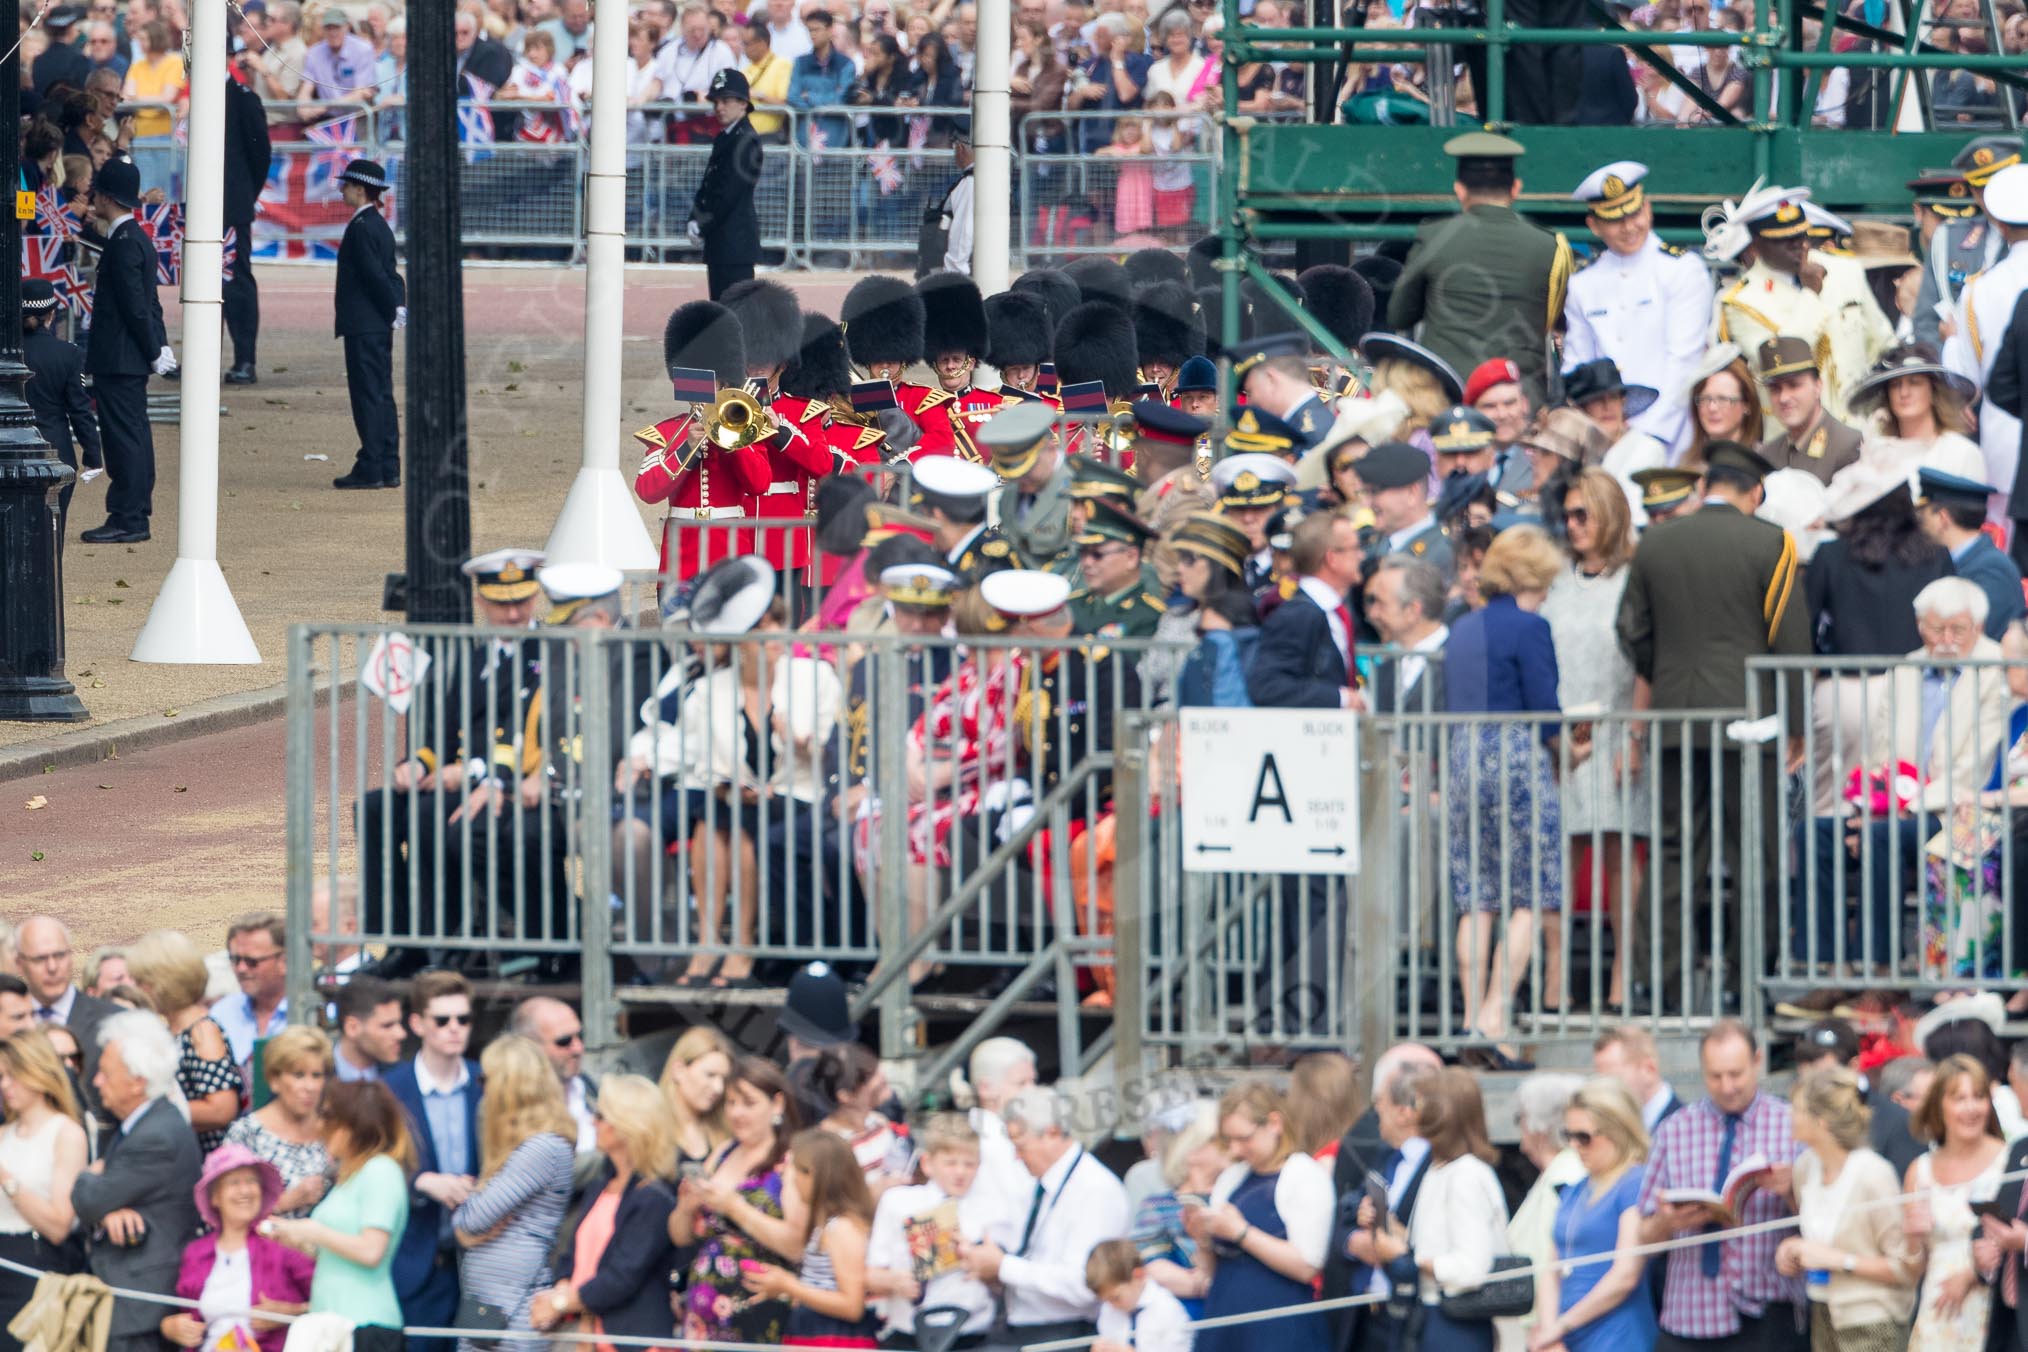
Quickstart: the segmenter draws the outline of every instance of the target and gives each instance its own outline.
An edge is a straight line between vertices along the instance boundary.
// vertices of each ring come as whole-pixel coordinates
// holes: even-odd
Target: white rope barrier
[[[619,1347],[687,1349],[691,1352],[753,1352],[778,1345],[668,1337],[631,1336],[563,1330],[556,1331],[469,1329],[417,1326],[400,1329],[403,1336],[467,1340],[480,1343],[519,1342],[604,1343]],[[1500,1281],[1565,1272],[1578,1267],[1609,1264],[1625,1256],[1645,1257],[1794,1228],[1801,1222],[1793,1215],[1577,1257],[1565,1257],[1499,1272]],[[1393,1297],[1368,1293],[1191,1321],[1178,1327],[1194,1331],[1327,1313],[1384,1303]],[[1903,1204],[1966,1188],[1966,1184],[1932,1186],[1900,1193],[1851,1207],[1854,1213]],[[197,1312],[198,1302],[168,1294],[108,1286],[111,1296]],[[306,1317],[268,1310],[228,1310],[214,1317],[287,1325]],[[1074,1352],[1098,1340],[1095,1336],[1022,1344],[1023,1352]],[[51,1273],[0,1257],[0,1268],[38,1280]],[[1995,1186],[2028,1180],[2028,1168],[1999,1175],[1993,1182]]]

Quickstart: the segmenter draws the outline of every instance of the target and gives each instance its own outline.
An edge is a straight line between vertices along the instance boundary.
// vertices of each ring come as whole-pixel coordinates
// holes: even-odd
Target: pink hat
[[[221,1220],[210,1196],[213,1185],[225,1175],[244,1169],[254,1169],[262,1182],[262,1206],[255,1223],[272,1213],[284,1189],[282,1178],[274,1166],[237,1143],[228,1143],[218,1148],[205,1159],[200,1177],[194,1188],[194,1202],[201,1218],[209,1229],[218,1230]]]

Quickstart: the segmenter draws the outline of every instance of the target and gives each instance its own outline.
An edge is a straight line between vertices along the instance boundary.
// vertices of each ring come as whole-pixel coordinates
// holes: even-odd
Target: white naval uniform
[[[1831,353],[1840,386],[1838,403],[1842,406],[1845,393],[1865,375],[1893,341],[1894,329],[1871,291],[1863,264],[1853,255],[1812,250],[1809,258],[1824,268],[1825,278],[1820,296],[1831,315]],[[1825,390],[1826,404],[1831,400],[1828,382]]]
[[[1698,255],[1666,246],[1652,232],[1635,254],[1624,256],[1605,250],[1571,277],[1566,300],[1565,367],[1600,358],[1612,358],[1626,383],[1649,386],[1659,392],[1657,401],[1631,423],[1676,452],[1688,445],[1691,429],[1686,402],[1687,389],[1706,348],[1706,336],[1712,313],[1714,288],[1707,267]]]
[[[2028,239],[2011,245],[2005,257],[1990,269],[1967,281],[1960,299],[1960,324],[1944,346],[1943,363],[1956,373],[1976,381],[1983,390],[1993,370],[2014,311],[2028,283]],[[1979,440],[1986,464],[1987,483],[1999,490],[1989,498],[1988,519],[2004,523],[2020,452],[2021,422],[1987,400],[1979,412]]]
[[[1794,336],[1806,340],[1816,353],[1823,382],[1823,404],[1831,415],[1845,421],[1844,390],[1863,372],[1847,373],[1837,369],[1832,357],[1832,313],[1822,297],[1802,284],[1796,277],[1779,273],[1758,261],[1733,282],[1720,289],[1712,316],[1711,341],[1736,343],[1751,367],[1761,346],[1774,336]],[[1761,390],[1764,415],[1773,415],[1764,384]]]

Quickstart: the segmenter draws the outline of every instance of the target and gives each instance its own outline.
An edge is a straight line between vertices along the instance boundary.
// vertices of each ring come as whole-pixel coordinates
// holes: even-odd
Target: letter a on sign
[[[1257,822],[1263,808],[1271,806],[1277,809],[1286,824],[1293,824],[1294,819],[1289,807],[1274,753],[1268,752],[1263,757],[1248,817],[1249,825]]]

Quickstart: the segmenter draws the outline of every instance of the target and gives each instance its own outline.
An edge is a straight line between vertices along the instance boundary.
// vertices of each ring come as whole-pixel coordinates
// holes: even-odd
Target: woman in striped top
[[[792,1065],[790,1074],[804,1118],[840,1136],[849,1146],[862,1171],[875,1203],[889,1187],[913,1182],[906,1133],[877,1110],[891,1096],[890,1084],[876,1056],[863,1045],[849,1043],[825,1049]]]
[[[866,1253],[874,1206],[860,1166],[848,1144],[835,1133],[820,1127],[800,1132],[791,1143],[788,1182],[808,1211],[809,1232],[798,1275],[792,1276],[783,1268],[755,1263],[743,1265],[745,1286],[761,1298],[787,1301],[791,1307],[783,1345],[840,1348],[874,1348],[880,1323],[868,1308],[866,1297]]]
[[[457,1240],[467,1250],[460,1270],[465,1298],[500,1310],[507,1329],[530,1330],[529,1308],[552,1241],[562,1222],[571,1187],[576,1131],[559,1083],[539,1043],[510,1033],[489,1044],[480,1060],[486,1088],[479,1114],[481,1184],[452,1216]],[[474,1352],[497,1344],[461,1339],[458,1352]]]

